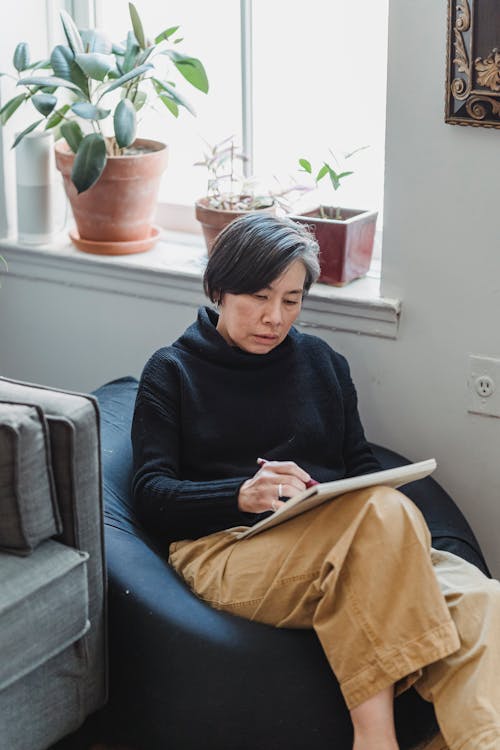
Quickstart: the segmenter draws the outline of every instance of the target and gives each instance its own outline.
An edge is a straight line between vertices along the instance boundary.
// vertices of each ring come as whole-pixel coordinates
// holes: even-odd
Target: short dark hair
[[[204,291],[212,302],[219,301],[225,292],[236,294],[253,293],[268,286],[285,271],[290,264],[297,260],[302,262],[306,270],[304,294],[308,291],[311,285],[319,277],[318,243],[307,227],[287,218],[254,212],[237,219],[229,224],[218,236],[213,246],[203,278]]]

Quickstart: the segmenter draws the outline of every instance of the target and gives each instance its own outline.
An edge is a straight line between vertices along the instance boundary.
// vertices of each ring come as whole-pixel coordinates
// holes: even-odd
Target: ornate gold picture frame
[[[500,128],[500,0],[448,0],[447,73],[445,123]]]

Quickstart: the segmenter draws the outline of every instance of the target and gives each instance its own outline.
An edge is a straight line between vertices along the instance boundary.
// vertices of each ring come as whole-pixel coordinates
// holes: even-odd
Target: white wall
[[[500,163],[500,130],[453,126],[444,123],[446,36],[446,4],[430,0],[391,0],[390,9],[384,242],[383,247],[383,294],[402,298],[403,305],[399,339],[393,342],[337,335],[334,343],[349,356],[359,390],[364,421],[371,437],[417,459],[436,456],[439,468],[436,475],[471,521],[495,575],[500,575],[500,419],[467,414],[468,355],[472,353],[500,357],[500,237],[498,221],[498,178]]]
[[[390,0],[390,28],[383,294],[403,299],[403,308],[399,338],[394,341],[350,334],[324,335],[331,344],[349,357],[359,393],[361,412],[369,437],[416,460],[435,456],[439,466],[436,477],[454,498],[473,525],[493,572],[500,576],[500,546],[497,541],[500,524],[500,420],[467,413],[467,358],[470,353],[500,356],[500,252],[496,218],[498,214],[498,168],[500,161],[500,130],[444,125],[446,4],[428,0]],[[0,373],[72,388],[92,387],[112,376],[138,374],[149,352],[176,336],[194,316],[190,307],[64,288],[12,278],[0,293]]]

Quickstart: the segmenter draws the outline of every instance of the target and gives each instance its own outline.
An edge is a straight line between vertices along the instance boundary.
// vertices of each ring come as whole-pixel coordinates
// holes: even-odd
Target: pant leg
[[[170,562],[199,596],[215,607],[251,619],[281,627],[314,628],[340,685],[348,707],[352,708],[383,689],[457,649],[459,645],[457,634],[437,582],[430,558],[430,535],[420,511],[401,493],[386,487],[377,487],[347,494],[248,539],[236,540],[236,531],[226,530],[195,541],[176,542],[171,548]]]
[[[487,577],[476,567],[451,553],[433,550],[432,557],[434,568],[448,607],[460,637],[460,647],[457,651],[426,667],[415,686],[422,697],[433,702],[442,734],[451,750],[500,750],[500,583]]]
[[[430,741],[426,741],[413,748],[413,750],[449,750],[448,746],[445,741],[440,731]]]

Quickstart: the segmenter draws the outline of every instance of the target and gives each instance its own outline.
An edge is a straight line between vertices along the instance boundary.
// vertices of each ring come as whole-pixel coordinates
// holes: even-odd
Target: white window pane
[[[17,74],[13,65],[13,55],[18,42],[28,42],[31,62],[46,58],[48,50],[46,11],[45,4],[41,4],[38,0],[20,0],[16,4],[14,13],[9,3],[3,3],[0,7],[0,71],[10,74],[0,79],[1,94],[3,103],[24,91],[24,89],[16,88]],[[40,117],[32,105],[25,104],[18,109],[7,125],[7,136],[4,141],[10,146],[14,131],[20,131]]]
[[[198,0],[170,0],[165,4],[150,0],[136,2],[147,36],[152,38],[168,27],[180,25],[179,35],[185,40],[179,45],[179,51],[200,59],[205,66],[210,86],[208,95],[199,92],[174,71],[171,76],[177,83],[179,90],[196,109],[197,118],[182,110],[177,121],[159,101],[157,111],[144,114],[139,133],[140,137],[150,137],[166,142],[169,147],[169,163],[162,182],[160,197],[161,202],[193,204],[195,200],[206,193],[207,170],[192,165],[203,157],[203,139],[212,144],[233,133],[241,144],[241,99],[239,3],[234,0],[218,0],[216,5]],[[98,9],[98,24],[116,41],[124,39],[130,27],[128,4],[123,0],[101,0]]]
[[[345,153],[367,144],[371,146],[348,160],[346,167],[356,172],[346,179],[335,198],[327,189],[327,177],[323,182],[322,194],[325,202],[360,208],[382,208],[384,156],[386,67],[387,61],[387,0],[308,0],[304,3],[291,3],[286,0],[254,0],[253,10],[254,22],[254,170],[257,175],[293,175],[300,181],[303,177],[297,169],[298,158],[308,158],[316,168],[329,158],[329,147],[336,153]]]

